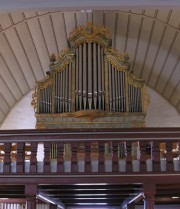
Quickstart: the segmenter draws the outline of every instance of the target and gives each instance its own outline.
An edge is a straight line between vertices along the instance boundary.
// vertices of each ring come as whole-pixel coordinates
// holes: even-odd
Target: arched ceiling
[[[134,71],[135,76],[145,79],[147,85],[151,87],[165,98],[180,112],[180,31],[180,9],[171,9],[165,8],[157,9],[151,8],[143,9],[139,8],[131,9],[122,8],[122,10],[101,10],[91,11],[87,10],[75,11],[68,11],[64,12],[56,10],[42,10],[38,12],[32,11],[12,11],[0,13],[0,123],[5,118],[11,108],[25,95],[34,87],[36,81],[44,79],[49,68],[49,56],[53,53],[57,54],[63,49],[68,47],[67,38],[69,34],[76,26],[85,24],[87,22],[92,22],[96,25],[103,25],[109,29],[112,35],[113,47],[123,53],[127,51],[130,55],[132,72]]]

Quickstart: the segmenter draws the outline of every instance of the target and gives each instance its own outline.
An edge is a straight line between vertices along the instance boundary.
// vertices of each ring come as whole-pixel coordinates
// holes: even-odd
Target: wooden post
[[[154,197],[156,192],[156,188],[155,184],[144,184],[144,209],[154,209]]]
[[[64,147],[63,142],[57,142],[57,172],[60,173],[58,172],[63,172],[63,168],[64,158],[63,159]]]
[[[25,143],[17,143],[17,154],[16,158],[17,168],[17,173],[23,173],[24,171],[25,154]]]
[[[44,142],[44,173],[46,173],[50,172],[50,155],[51,143],[49,142]]]
[[[173,143],[172,141],[168,141],[167,143],[166,141],[166,151],[167,151],[166,155],[167,167],[167,171],[172,172],[174,171],[173,162],[173,151],[172,153],[173,146],[172,142]]]
[[[37,185],[32,184],[28,185],[30,184],[26,185],[25,186],[25,194],[27,198],[27,203],[26,201],[27,207],[25,208],[30,209],[36,209],[36,197],[37,189]]]

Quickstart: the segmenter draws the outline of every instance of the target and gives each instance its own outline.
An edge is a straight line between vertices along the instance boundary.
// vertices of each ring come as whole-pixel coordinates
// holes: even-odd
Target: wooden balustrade
[[[107,136],[106,132],[97,131],[97,135],[93,132],[80,131],[74,134],[71,132],[64,134],[51,132],[47,135],[41,133],[33,135],[33,137],[30,135],[26,136],[26,144],[22,139],[22,134],[16,135],[14,144],[13,135],[8,139],[8,137],[5,139],[0,136],[1,150],[0,175],[4,175],[8,173],[15,174],[13,175],[26,173],[26,175],[43,173],[43,175],[50,174],[60,174],[64,173],[69,174],[86,173],[93,173],[100,174],[104,173],[109,174],[114,173],[118,174],[119,173],[148,173],[171,172],[180,172],[180,163],[179,148],[180,136],[178,135],[174,138],[174,132],[168,140],[164,135],[164,140],[161,133],[159,138],[156,133],[153,138],[147,139],[147,132],[137,137],[135,132],[136,139],[132,134],[119,132],[111,132],[111,135]],[[38,146],[39,143],[43,144],[44,154],[44,158],[43,162],[39,162],[37,155]],[[86,135],[87,140],[83,139]],[[40,135],[40,139],[38,139],[38,135]],[[49,139],[51,135],[51,142]],[[152,130],[150,134],[153,134]]]

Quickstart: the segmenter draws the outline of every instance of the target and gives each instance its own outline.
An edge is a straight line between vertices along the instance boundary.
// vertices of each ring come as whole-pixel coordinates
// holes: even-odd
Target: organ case
[[[146,109],[147,103],[145,86],[144,81],[140,79],[136,79],[130,70],[129,57],[127,53],[121,55],[117,50],[112,49],[111,38],[108,30],[103,27],[97,27],[88,22],[85,26],[81,26],[72,31],[69,37],[69,44],[70,48],[62,51],[58,58],[53,54],[50,58],[50,70],[47,77],[44,81],[38,81],[33,96],[33,103],[35,110],[37,122],[36,125],[37,128],[84,128],[88,127],[98,128],[113,127],[111,128],[126,127],[140,127],[144,126],[144,120],[146,113]]]

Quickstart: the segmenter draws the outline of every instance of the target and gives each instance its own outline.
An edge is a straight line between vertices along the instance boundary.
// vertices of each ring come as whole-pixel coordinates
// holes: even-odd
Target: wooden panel
[[[134,75],[140,78],[141,73],[144,67],[144,62],[146,58],[146,54],[149,46],[149,41],[151,30],[152,30],[153,20],[149,18],[144,18],[141,32],[139,44],[138,46],[136,60],[133,71],[134,71]]]
[[[145,15],[147,16],[154,17],[156,10],[154,9],[145,9]]]
[[[24,52],[24,50],[20,41],[16,33],[14,28],[10,28],[7,32],[6,30],[6,35],[11,46],[13,50],[16,55],[17,61],[18,59],[19,64],[23,70],[23,72],[30,87],[31,88],[33,88],[35,83],[35,77],[33,72],[32,69],[31,64],[30,66],[28,58]]]
[[[45,38],[49,53],[50,53],[50,55],[54,53],[57,54],[59,53],[57,47],[55,38],[53,28],[53,26],[49,15],[44,15],[46,16],[42,16],[39,18],[40,20],[41,25],[44,37]]]
[[[24,21],[16,26],[17,31],[21,40],[21,41],[23,44],[24,49],[32,67],[32,71],[34,74],[37,80],[40,80],[44,78],[44,73],[43,75],[42,67],[38,58],[36,49],[35,48],[31,35],[29,31],[28,26]]]
[[[168,9],[159,9],[157,15],[157,19],[162,20],[160,21],[166,22],[167,21],[170,10]]]
[[[138,45],[138,36],[139,30],[142,28],[140,27],[141,21],[141,17],[136,15],[131,15],[131,17],[129,25],[129,29],[128,38],[127,47],[126,51],[128,52],[131,59],[132,60],[133,60],[135,56],[136,48]]]
[[[15,24],[24,20],[23,16],[21,12],[11,12],[10,14],[12,18],[12,19]]]
[[[16,102],[12,94],[7,86],[4,82],[0,76],[0,93],[2,94],[9,105],[9,106],[13,106],[15,103]]]
[[[0,16],[0,24],[3,29],[5,29],[13,25],[12,24],[12,23],[9,17],[8,13],[1,13]]]
[[[127,27],[128,19],[128,15],[127,13],[119,12],[118,15],[117,31],[116,40],[116,48],[122,53],[124,53],[125,43],[126,37]]]
[[[169,22],[169,24],[176,28],[179,28],[180,20],[180,11],[178,9],[174,9],[171,14]]]
[[[49,55],[47,46],[42,32],[41,29],[39,22],[39,20],[35,18],[28,21],[28,25],[31,32],[32,37],[41,63],[44,73],[45,75],[47,70],[48,72],[49,68],[49,62],[50,64],[49,57],[51,55]]]
[[[161,23],[156,21],[153,32],[151,40],[151,44],[149,48],[145,64],[146,68],[144,70],[142,74],[142,78],[147,82],[151,73],[151,69],[153,65],[154,59],[156,58],[156,54],[158,50],[159,43],[161,39],[162,32],[164,28],[164,24]]]
[[[152,74],[150,78],[150,85],[153,87],[157,86],[156,85],[156,83],[160,75],[160,74],[165,62],[166,62],[167,57],[166,57],[168,53],[169,49],[170,46],[175,34],[173,30],[171,28],[167,28],[167,30],[165,32],[160,49],[156,58],[156,61],[153,69]]]
[[[77,26],[81,25],[85,25],[86,24],[88,19],[87,20],[88,15],[87,17],[87,12],[76,12]]]
[[[66,33],[65,28],[64,22],[64,18],[62,13],[55,13],[57,14],[52,14],[52,17],[54,28],[55,33],[58,46],[59,51],[63,50],[64,49],[68,48]]]
[[[11,73],[10,74],[9,70],[3,60],[1,56],[0,59],[0,73],[4,81],[6,81],[9,88],[9,90],[10,88],[15,98],[18,100],[23,96],[21,91],[20,90],[18,85]]]
[[[157,86],[158,92],[162,93],[166,85],[166,83],[168,79],[168,77],[169,79],[171,75],[174,70],[175,66],[176,67],[179,57],[178,58],[179,54],[180,39],[180,35],[178,40],[177,37],[173,45],[172,50],[171,50],[169,55],[167,59],[166,58],[166,62],[161,74],[161,76],[158,81]],[[173,39],[174,38],[170,39],[173,40]],[[165,79],[166,77],[167,79]]]
[[[74,29],[76,25],[75,22],[75,17],[74,13],[70,12],[64,12],[65,23],[66,29],[67,37],[69,37],[70,32]]]
[[[178,104],[180,100],[180,82],[179,82],[176,89],[173,94],[170,101],[171,101],[171,103],[175,105],[175,106],[180,104]]]
[[[175,86],[179,85],[178,84],[179,81],[180,83],[179,73],[180,65],[180,61],[179,61],[176,67],[172,76],[171,76],[167,86],[166,87],[164,92],[164,96],[168,99],[170,98],[173,93]]]
[[[24,75],[21,70],[16,58],[13,53],[7,42],[2,34],[0,36],[0,42],[1,48],[0,46],[0,51],[2,54],[8,66],[11,71],[12,74],[19,86],[21,90],[24,94],[28,92],[29,91],[29,87],[27,82],[24,76]]]
[[[93,24],[98,26],[102,26],[103,24],[103,12],[101,11],[95,11],[97,12],[93,12]]]

